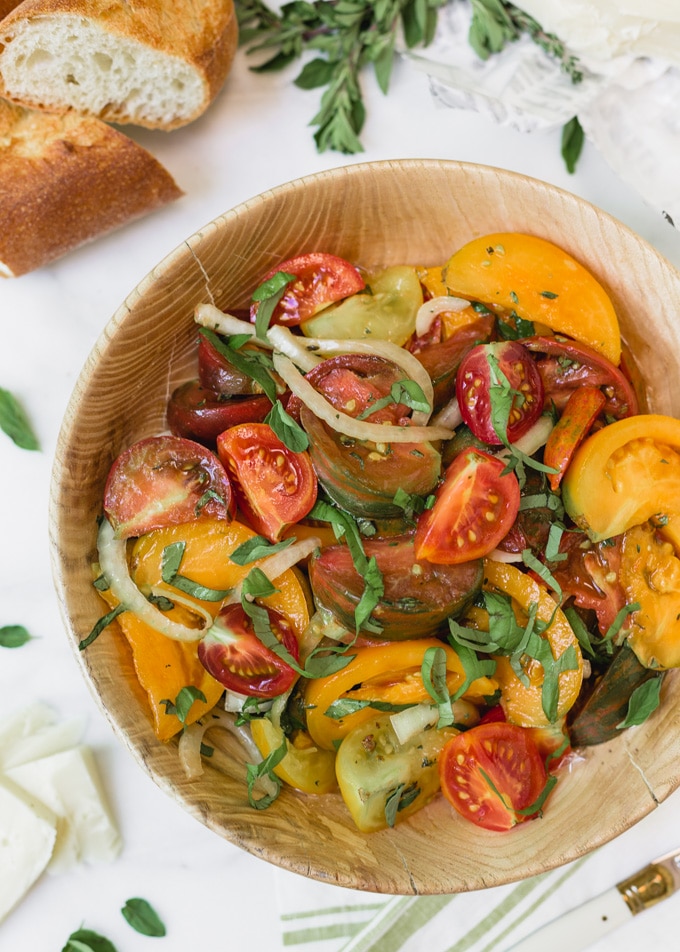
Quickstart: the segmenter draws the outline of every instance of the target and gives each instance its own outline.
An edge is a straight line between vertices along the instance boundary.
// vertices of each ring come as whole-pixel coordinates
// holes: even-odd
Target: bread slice
[[[0,276],[13,277],[34,270],[77,246],[183,195],[166,169],[151,155],[121,132],[96,119],[80,116],[74,112],[58,115],[28,110],[0,99]]]
[[[206,109],[220,89],[230,69],[237,44],[238,30],[233,0],[24,0],[0,22],[0,95],[31,108],[62,110],[69,108],[110,122],[169,130],[193,121]]]

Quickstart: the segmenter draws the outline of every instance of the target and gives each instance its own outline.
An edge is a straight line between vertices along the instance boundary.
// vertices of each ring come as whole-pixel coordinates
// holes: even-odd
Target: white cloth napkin
[[[667,852],[680,846],[680,794],[674,794],[631,830],[592,853],[562,867],[519,882],[473,892],[433,896],[388,896],[352,890],[310,880],[277,868],[275,878],[281,925],[281,948],[287,952],[508,952],[517,941],[570,909],[607,890]],[[640,915],[591,947],[594,952],[639,952],[640,948],[662,947],[665,933],[680,914],[680,893]]]

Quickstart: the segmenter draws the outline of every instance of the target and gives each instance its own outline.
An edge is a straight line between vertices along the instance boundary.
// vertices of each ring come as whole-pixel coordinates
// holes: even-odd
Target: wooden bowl
[[[517,880],[571,861],[617,836],[653,810],[680,783],[680,685],[674,671],[664,681],[662,706],[647,723],[584,753],[583,760],[559,781],[544,816],[505,834],[485,832],[458,818],[441,796],[414,817],[393,829],[367,835],[356,831],[338,794],[312,798],[286,788],[270,810],[254,811],[247,802],[243,751],[225,741],[232,762],[227,775],[208,767],[200,780],[187,781],[178,762],[176,742],[156,741],[144,698],[133,677],[129,653],[114,625],[81,654],[76,647],[102,613],[102,605],[91,584],[90,565],[95,555],[96,524],[106,475],[113,458],[133,441],[164,430],[166,398],[174,386],[195,374],[194,305],[208,300],[225,309],[244,308],[264,272],[282,260],[312,250],[332,252],[363,265],[443,263],[456,248],[475,236],[500,231],[525,231],[556,242],[594,272],[610,294],[620,318],[623,334],[647,383],[649,409],[680,417],[680,320],[680,276],[658,253],[623,225],[583,200],[549,185],[508,171],[457,162],[408,160],[353,165],[294,181],[258,196],[215,219],[169,255],[130,293],[102,334],[77,383],[64,420],[55,461],[50,519],[51,547],[58,595],[72,644],[86,680],[118,737],[162,789],[212,830],[258,857],[303,875],[348,887],[395,894],[438,894],[472,890]]]

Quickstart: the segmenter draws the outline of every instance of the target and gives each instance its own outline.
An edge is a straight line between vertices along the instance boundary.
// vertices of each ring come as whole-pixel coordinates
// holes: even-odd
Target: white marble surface
[[[296,67],[276,77],[251,74],[242,52],[218,100],[200,121],[173,133],[131,132],[167,166],[187,194],[179,202],[77,251],[42,271],[0,284],[0,385],[18,395],[31,417],[43,450],[35,454],[18,449],[0,432],[0,625],[24,623],[35,639],[16,650],[0,649],[0,717],[39,698],[52,704],[60,718],[82,713],[87,717],[86,741],[95,751],[125,844],[121,857],[111,866],[81,867],[64,876],[44,876],[21,905],[0,926],[0,951],[55,952],[81,924],[107,935],[121,952],[148,949],[151,940],[133,933],[117,911],[128,897],[140,894],[152,902],[168,925],[168,937],[151,946],[173,952],[185,949],[276,949],[282,947],[273,868],[219,839],[183,812],[146,776],[116,740],[81,677],[63,631],[52,586],[47,537],[47,508],[51,465],[61,419],[76,378],[94,342],[121,301],[159,260],[211,218],[269,187],[303,175],[349,162],[406,157],[437,157],[473,161],[515,170],[552,182],[590,200],[629,225],[680,267],[680,235],[615,176],[588,145],[574,176],[566,174],[559,152],[558,132],[529,135],[495,127],[480,117],[434,107],[425,76],[403,63],[396,66],[391,93],[384,98],[368,75],[365,83],[368,112],[362,156],[317,155],[308,123],[317,108],[317,94],[292,87]],[[651,818],[602,850],[600,861],[603,889],[660,853],[680,844],[680,792]],[[599,952],[631,950],[655,944],[679,913],[678,903],[673,899],[598,945]]]

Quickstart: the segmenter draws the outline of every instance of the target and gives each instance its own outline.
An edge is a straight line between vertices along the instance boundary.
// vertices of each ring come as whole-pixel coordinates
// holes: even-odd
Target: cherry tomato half
[[[536,803],[546,784],[547,774],[537,744],[528,729],[502,722],[487,722],[468,729],[449,740],[440,756],[439,766],[442,791],[457,812],[466,819],[487,830],[504,831],[539,814],[539,810],[527,814],[521,813]]]
[[[246,396],[223,396],[210,390],[206,390],[196,381],[190,381],[183,384],[172,393],[167,410],[167,421],[169,429],[177,436],[192,439],[213,447],[219,434],[230,427],[247,422],[262,422],[273,406],[265,394]]]
[[[502,341],[479,345],[468,352],[461,362],[456,379],[456,394],[463,419],[475,436],[491,445],[499,445],[504,441],[495,430],[493,420],[494,394],[511,400],[507,429],[507,440],[513,443],[529,429],[542,413],[544,402],[544,391],[543,382],[532,357],[523,345],[516,341]]]
[[[104,492],[104,511],[118,538],[125,539],[142,535],[156,529],[187,523],[202,517],[230,520],[234,514],[235,503],[230,482],[224,467],[215,455],[199,443],[174,436],[156,436],[139,441],[120,454],[111,466]]]
[[[290,282],[283,296],[276,306],[270,324],[297,325],[312,317],[326,307],[364,289],[365,283],[357,268],[340,257],[322,252],[315,252],[296,257],[283,262],[268,272],[262,279],[262,283],[280,272],[296,275],[296,280]],[[255,321],[258,305],[256,301],[251,308],[251,321]]]
[[[297,676],[295,670],[284,660],[263,644],[254,632],[253,622],[239,603],[234,603],[221,609],[213,624],[198,645],[198,656],[202,665],[212,676],[229,690],[244,695],[267,698],[274,697],[284,693],[291,687]],[[285,616],[271,608],[267,608],[271,630],[279,641],[297,662],[299,658],[299,646],[292,628]]]
[[[254,379],[236,368],[213,346],[212,342],[200,334],[198,345],[198,376],[201,386],[216,393],[231,396],[251,394],[256,394],[260,392]]]
[[[469,561],[486,555],[496,548],[512,526],[519,511],[520,491],[515,473],[504,473],[505,465],[501,460],[483,451],[471,448],[459,454],[446,470],[443,484],[437,490],[433,507],[419,516],[414,543],[415,557],[437,564],[453,564]]]
[[[316,502],[317,492],[317,479],[308,452],[293,452],[279,439],[269,425],[264,423],[245,423],[228,429],[217,437],[218,454],[234,482],[234,491],[238,504],[252,527],[271,541],[277,541],[286,527],[304,518]]]

